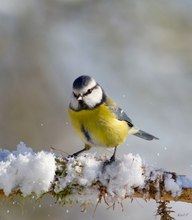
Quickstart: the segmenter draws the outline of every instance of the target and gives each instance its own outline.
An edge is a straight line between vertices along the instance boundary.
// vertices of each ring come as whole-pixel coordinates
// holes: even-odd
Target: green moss
[[[62,159],[63,158],[55,158],[57,168],[55,174],[57,178],[60,177],[65,177],[67,174],[67,161]]]
[[[53,185],[53,196],[56,198],[56,202],[58,202],[63,205],[68,204],[72,204],[70,203],[75,202],[70,199],[71,197],[69,196],[79,192],[83,191],[84,187],[84,186],[79,185],[78,183],[74,182],[69,183],[64,189],[58,192],[55,192],[58,190],[54,190],[55,187],[57,187],[57,182],[59,185],[59,180],[66,177],[67,175],[67,161],[62,158],[57,158],[55,159],[57,168],[56,170],[55,181],[55,185]]]
[[[67,204],[71,204],[73,202],[71,198],[70,200],[70,195],[72,195],[76,193],[76,192],[78,193],[82,191],[83,191],[84,188],[85,187],[78,184],[74,184],[72,183],[68,185],[63,189],[63,190],[57,193],[54,193],[54,197],[56,198],[56,202],[58,202],[63,205]]]
[[[56,202],[60,202],[59,203],[64,205],[64,204],[68,203],[66,197],[72,194],[72,189],[70,185],[68,185],[68,186],[63,189],[63,190],[59,192],[54,194],[55,199],[56,197]]]

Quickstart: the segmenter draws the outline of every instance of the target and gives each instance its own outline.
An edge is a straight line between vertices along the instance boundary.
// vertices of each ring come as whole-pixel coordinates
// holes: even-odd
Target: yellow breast
[[[127,136],[130,129],[125,121],[122,121],[118,120],[112,112],[110,112],[107,106],[103,104],[100,105],[94,109],[89,110],[73,111],[73,110],[69,108],[69,116],[71,120],[72,124],[77,132],[80,136],[84,143],[94,146],[99,146],[114,147],[119,145],[122,144]]]

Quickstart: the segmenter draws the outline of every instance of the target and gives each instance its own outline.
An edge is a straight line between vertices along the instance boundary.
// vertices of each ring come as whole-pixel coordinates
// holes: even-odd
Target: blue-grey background
[[[67,153],[72,153],[82,148],[82,143],[75,134],[68,121],[67,111],[71,90],[71,85],[74,79],[81,74],[88,74],[94,77],[104,87],[106,91],[127,113],[137,126],[159,137],[159,141],[148,142],[135,137],[129,137],[126,142],[118,151],[119,156],[129,153],[139,154],[149,165],[162,168],[192,177],[192,115],[192,2],[188,0],[162,0],[156,1],[148,0],[25,0],[0,0],[0,147],[14,150],[17,143],[23,141],[36,151],[47,150],[52,146],[62,149]],[[80,206],[64,207],[53,204],[56,200],[46,197],[39,201],[24,200],[1,202],[1,219],[32,219],[36,218],[60,220],[66,219],[91,219],[95,208],[89,209],[87,213],[80,213]],[[129,200],[124,202],[124,211],[117,205],[115,211],[111,209],[107,210],[104,204],[99,205],[94,219],[127,219],[155,219],[156,203],[135,199],[132,204]],[[170,203],[174,210],[176,219],[188,220],[192,218],[192,205],[184,203]],[[109,151],[99,148],[99,153],[111,155]]]

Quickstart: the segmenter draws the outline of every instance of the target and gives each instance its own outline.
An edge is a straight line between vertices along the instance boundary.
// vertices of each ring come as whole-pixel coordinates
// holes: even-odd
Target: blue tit
[[[91,77],[86,75],[82,75],[76,79],[73,83],[72,95],[68,110],[70,119],[73,126],[79,136],[86,146],[81,150],[72,155],[76,156],[80,153],[89,149],[93,146],[98,146],[110,148],[114,148],[114,152],[110,160],[112,161],[115,160],[115,155],[117,146],[121,145],[129,134],[135,135],[146,140],[158,139],[158,138],[146,132],[135,127],[132,121],[121,108],[119,108],[115,102],[110,98],[106,94],[102,87]]]

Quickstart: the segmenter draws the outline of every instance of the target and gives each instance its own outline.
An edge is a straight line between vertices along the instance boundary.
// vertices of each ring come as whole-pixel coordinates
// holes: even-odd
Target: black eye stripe
[[[73,94],[75,98],[78,98],[80,96],[86,96],[90,94],[91,94],[91,93],[94,89],[98,87],[97,83],[95,86],[87,90],[87,92],[83,94],[76,94],[74,91]]]
[[[90,89],[89,88],[85,94],[84,92],[84,96],[86,96],[90,94],[97,86],[96,84],[95,86]]]

